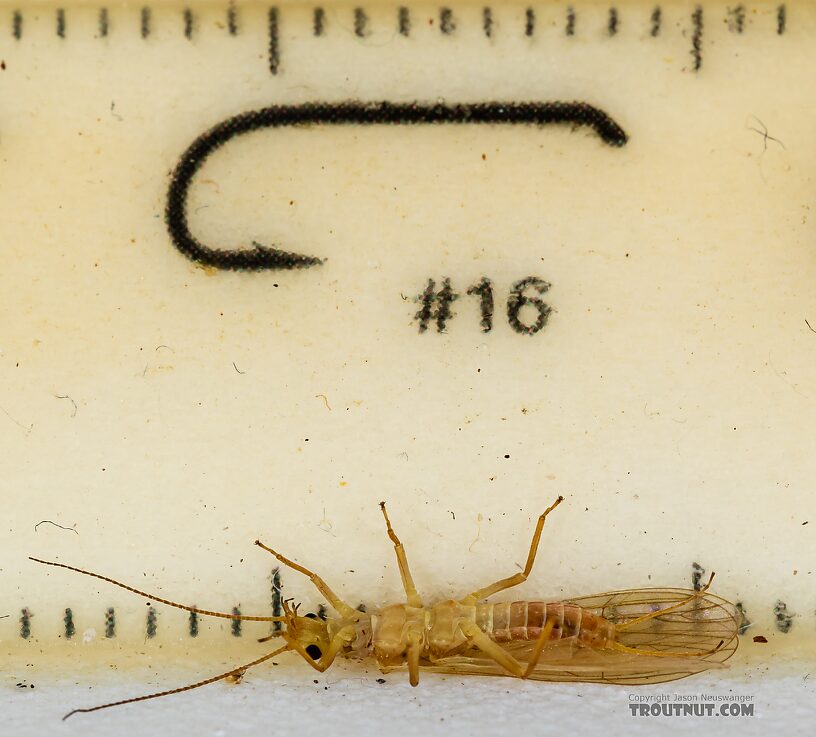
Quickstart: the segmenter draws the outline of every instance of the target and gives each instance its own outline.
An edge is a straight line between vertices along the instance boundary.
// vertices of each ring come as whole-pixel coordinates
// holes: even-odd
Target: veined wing
[[[710,669],[725,667],[722,663],[699,657],[663,657],[626,653],[610,650],[600,650],[578,645],[571,638],[550,645],[542,651],[537,664],[530,676],[531,680],[558,682],[587,682],[629,685],[652,684],[676,680]],[[422,665],[423,671],[462,675],[477,675],[510,676],[506,670],[477,650],[469,650],[460,655],[442,659]],[[526,667],[533,650],[533,643],[525,642],[521,647],[511,644],[506,649]]]
[[[725,667],[723,663],[736,651],[739,621],[734,605],[722,598],[706,592],[691,598],[695,592],[684,589],[633,589],[568,599],[564,603],[575,604],[615,623],[618,643],[643,652],[626,652],[610,649],[597,649],[580,645],[574,637],[550,643],[541,653],[530,679],[546,681],[612,683],[636,685],[672,681],[710,669]],[[471,649],[457,655],[422,664],[423,670],[460,675],[485,675],[508,676],[508,672],[479,650]],[[501,645],[526,668],[533,654],[534,641],[514,641]]]
[[[655,588],[626,590],[570,599],[565,602],[575,604],[615,624],[619,642],[628,647],[684,654],[684,658],[694,658],[708,662],[723,662],[733,655],[738,645],[739,616],[733,603],[708,592],[701,593],[686,589]],[[638,622],[639,618],[657,614]]]

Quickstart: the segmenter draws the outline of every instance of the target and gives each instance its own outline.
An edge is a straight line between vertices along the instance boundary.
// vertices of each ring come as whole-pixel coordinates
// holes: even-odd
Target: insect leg
[[[251,662],[216,676],[186,686],[142,696],[109,703],[89,708],[74,709],[63,717],[63,721],[76,713],[88,713],[115,706],[138,702],[188,691],[233,676],[242,674],[249,668],[264,662],[289,649],[288,644]]]
[[[267,546],[260,541],[256,539],[255,544],[273,555],[283,564],[307,576],[318,590],[329,602],[336,610],[344,616],[353,616],[357,613],[353,608],[341,600],[330,588],[322,578],[315,573],[292,561],[276,551]]]
[[[691,593],[688,598],[681,601],[674,605],[654,611],[623,623],[616,625],[616,629],[621,630],[651,619],[679,609],[685,606],[696,599],[704,595],[709,588],[714,578],[713,571],[708,581],[702,588]]]
[[[519,678],[524,678],[525,674],[522,664],[497,643],[491,639],[473,622],[459,624],[470,645],[480,650],[504,668],[512,675]]]
[[[422,644],[418,636],[411,634],[409,638],[407,649],[407,664],[409,672],[409,681],[412,686],[417,686],[419,682],[419,662],[422,649]]]
[[[548,619],[539,636],[523,677],[528,678],[533,673],[542,653],[544,648],[548,642],[556,621],[554,617]]]
[[[498,581],[488,586],[473,592],[459,602],[466,605],[472,605],[497,593],[520,584],[526,581],[533,567],[545,520],[548,514],[564,500],[560,495],[551,506],[539,517],[531,543],[524,571]]]
[[[307,662],[312,667],[319,672],[324,672],[329,668],[342,648],[349,640],[347,635],[352,634],[346,628],[338,632],[330,641],[328,649],[317,659],[313,658],[307,651],[302,644],[294,640],[290,642],[289,647],[299,653]]]
[[[404,588],[406,593],[408,605],[412,607],[421,608],[422,604],[421,599],[415,587],[409,568],[407,558],[404,547],[392,528],[386,509],[385,502],[380,502],[380,507],[386,522],[388,535],[393,543]]]

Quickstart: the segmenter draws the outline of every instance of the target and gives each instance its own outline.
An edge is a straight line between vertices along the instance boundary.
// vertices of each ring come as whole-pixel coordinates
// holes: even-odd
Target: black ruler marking
[[[576,17],[576,13],[573,7],[570,6],[567,10],[566,25],[565,32],[567,36],[575,36]]]
[[[354,30],[356,37],[363,38],[368,35],[368,16],[364,9],[360,7],[354,9]]]
[[[745,6],[741,4],[734,7],[729,8],[727,12],[728,16],[728,27],[730,32],[740,34],[744,32],[745,27],[746,13]]]
[[[650,18],[651,22],[650,34],[652,37],[656,37],[660,34],[662,21],[662,10],[660,6],[656,6],[653,11]]]
[[[456,29],[456,22],[453,16],[453,13],[451,9],[447,7],[442,7],[439,12],[440,32],[445,35],[451,35]]]
[[[194,16],[192,10],[186,7],[183,11],[183,29],[184,35],[188,40],[192,39],[194,30]]]
[[[536,19],[535,12],[532,7],[528,7],[525,12],[525,34],[527,37],[531,37],[534,35],[535,27],[535,21]]]
[[[228,33],[233,36],[237,35],[239,30],[238,19],[238,12],[234,0],[231,0],[227,9],[227,25]]]
[[[399,33],[403,36],[408,37],[410,34],[411,25],[410,12],[408,8],[403,6],[398,9],[398,27]]]
[[[492,8],[488,7],[484,7],[482,12],[483,20],[483,29],[484,33],[487,38],[491,38],[493,31],[493,17]]]
[[[140,12],[140,29],[141,37],[144,39],[148,38],[151,32],[151,25],[152,15],[150,7],[143,7]]]
[[[609,37],[611,37],[616,35],[618,31],[620,22],[618,11],[614,6],[609,9],[607,29]]]
[[[268,24],[269,44],[269,70],[274,75],[278,74],[280,62],[279,35],[278,19],[279,15],[278,7],[271,7],[268,12],[268,16],[267,20]]]
[[[703,49],[704,12],[702,3],[692,8],[690,31],[686,30],[691,40],[692,71],[699,72],[703,64]],[[281,18],[278,6],[268,8],[267,23],[269,42],[268,66],[271,74],[279,75],[281,59],[279,24]],[[724,9],[724,20],[729,31],[737,35],[746,34],[749,26],[748,6],[744,3],[736,3]],[[640,22],[651,37],[664,36],[664,18],[661,4],[656,4],[640,21],[632,20],[632,26]],[[774,29],[777,35],[785,35],[791,25],[786,2],[771,7],[769,30]],[[439,5],[438,10],[438,23],[441,34],[447,36],[455,34],[459,29],[459,21],[451,7]],[[360,39],[371,35],[371,20],[365,7],[357,6],[352,9],[354,34]],[[606,20],[606,35],[611,38],[618,35],[628,9],[610,5]],[[113,36],[112,11],[106,6],[100,5],[97,12],[97,34],[100,39]],[[238,36],[240,31],[239,12],[236,0],[223,0],[226,17],[227,32],[232,36]],[[197,33],[198,17],[189,6],[183,6],[181,30],[184,37],[193,42]],[[412,22],[410,7],[403,5],[396,8],[396,32],[403,37],[411,36]],[[492,39],[497,33],[496,17],[492,6],[486,5],[481,8],[481,29],[485,36]],[[327,16],[324,7],[316,6],[312,14],[312,32],[315,37],[326,37]],[[139,11],[139,28],[142,38],[147,39],[153,32],[153,16],[151,6],[145,5]],[[68,11],[63,7],[56,7],[54,30],[57,38],[66,39],[69,29]],[[536,28],[536,12],[532,6],[524,8],[523,27],[515,31],[529,38],[534,36]],[[574,5],[568,5],[565,10],[564,34],[570,38],[577,34],[578,14]],[[11,12],[11,33],[15,40],[22,40],[24,27],[24,12],[19,7]]]
[[[104,38],[108,36],[110,24],[109,19],[109,13],[107,8],[105,6],[99,10],[98,23],[98,31],[100,38]]]
[[[693,59],[693,68],[696,73],[702,68],[702,45],[703,23],[703,9],[699,4],[695,9],[692,15],[693,32],[692,39],[692,48],[691,52]]]
[[[314,8],[313,17],[313,30],[314,36],[319,37],[323,35],[325,30],[325,10],[321,7]]]

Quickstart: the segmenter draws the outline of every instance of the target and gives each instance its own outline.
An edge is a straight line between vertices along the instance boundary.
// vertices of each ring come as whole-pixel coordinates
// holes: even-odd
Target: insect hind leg
[[[533,673],[540,659],[541,655],[549,640],[556,622],[555,617],[548,619],[537,640],[529,662],[523,676],[526,680]]]
[[[473,592],[459,602],[466,605],[472,605],[499,592],[518,585],[526,581],[533,567],[545,521],[548,514],[564,500],[564,496],[559,496],[552,505],[545,510],[539,517],[533,536],[524,570],[514,575],[500,580],[488,586]]]
[[[486,634],[474,622],[467,622],[460,625],[461,630],[467,639],[469,644],[482,652],[501,666],[511,675],[520,678],[524,678],[525,674],[522,664],[496,642]]]

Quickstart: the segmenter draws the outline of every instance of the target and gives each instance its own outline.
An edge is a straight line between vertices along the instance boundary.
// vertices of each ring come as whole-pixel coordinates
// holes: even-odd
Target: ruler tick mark
[[[781,35],[785,34],[787,18],[786,7],[783,3],[777,8],[777,34]]]
[[[532,7],[527,7],[525,14],[525,35],[529,38],[533,37],[535,28],[535,12]]]
[[[608,35],[611,37],[616,35],[618,31],[619,25],[619,16],[618,11],[615,7],[611,7],[609,10],[607,27]]]
[[[153,606],[149,606],[148,608],[146,620],[146,637],[151,638],[155,637],[157,630],[157,618],[158,616],[157,611]]]
[[[489,7],[483,7],[483,28],[486,38],[492,38],[493,22],[492,9]]]
[[[656,37],[660,34],[662,19],[662,10],[660,6],[656,6],[653,11],[651,15],[651,23],[650,34],[652,37]]]
[[[15,10],[12,17],[12,32],[15,39],[18,40],[22,38],[23,17],[21,11]]]
[[[237,618],[231,620],[231,632],[234,637],[240,637],[242,633],[241,619],[239,618],[241,613],[239,607],[235,606],[232,610],[232,614]]]
[[[706,570],[698,562],[692,562],[692,573],[691,577],[692,583],[692,588],[696,591],[701,591],[703,584],[702,580]]]
[[[780,600],[778,600],[773,610],[775,620],[775,624],[778,631],[784,634],[790,633],[793,623],[793,616],[788,611],[786,603]]]
[[[368,17],[364,9],[360,7],[354,8],[354,32],[357,37],[362,38],[368,35]]]
[[[107,8],[101,8],[99,12],[98,24],[99,30],[99,34],[100,38],[104,38],[108,36],[109,28],[109,13]]]
[[[398,29],[401,36],[408,37],[410,34],[410,29],[411,25],[410,16],[410,12],[408,8],[402,5],[398,10]]]
[[[56,32],[57,36],[61,38],[65,38],[66,30],[66,25],[65,10],[62,8],[58,8],[56,11]]]
[[[66,608],[64,612],[64,631],[66,639],[71,639],[75,633],[75,625],[73,619],[73,614],[71,608]]]
[[[702,63],[702,45],[703,23],[703,11],[702,6],[697,5],[692,15],[693,34],[692,37],[692,48],[691,52],[693,60],[693,69],[696,73],[701,69]]]
[[[150,35],[151,29],[151,9],[148,7],[142,7],[140,14],[140,30],[141,36],[144,40]]]
[[[105,618],[105,637],[110,639],[116,637],[116,625],[115,612],[113,607],[109,607],[106,611]]]
[[[194,28],[194,18],[192,10],[186,7],[183,11],[183,21],[184,35],[188,40],[192,39]]]
[[[231,0],[227,9],[227,23],[228,33],[232,36],[236,36],[238,33],[238,12],[234,0]]]
[[[271,74],[277,75],[279,69],[280,59],[279,40],[278,11],[278,7],[270,7],[268,13],[269,55],[269,67]]]
[[[283,614],[280,569],[277,567],[272,570],[271,583],[271,599],[272,613],[274,617],[279,617]],[[272,623],[272,632],[280,632],[282,629],[282,623],[278,621]]]
[[[742,34],[744,30],[745,22],[745,6],[741,4],[728,9],[728,23],[729,31],[733,33]]]
[[[446,7],[440,8],[440,32],[445,35],[450,35],[455,31],[456,25],[451,8]]]
[[[321,7],[314,8],[313,19],[313,30],[314,36],[319,37],[323,35],[325,27],[325,10]]]
[[[29,639],[31,632],[31,621],[32,613],[26,606],[21,610],[20,625],[20,634],[22,639]]]
[[[194,638],[198,636],[199,632],[199,626],[198,615],[195,611],[191,611],[189,615],[188,622],[188,630],[189,636]]]
[[[735,605],[736,612],[739,618],[739,624],[738,631],[740,635],[744,635],[747,630],[752,626],[752,622],[748,619],[747,612],[743,603],[738,601]]]
[[[575,35],[576,15],[575,9],[571,6],[567,8],[566,25],[565,31],[566,35],[571,37]]]

